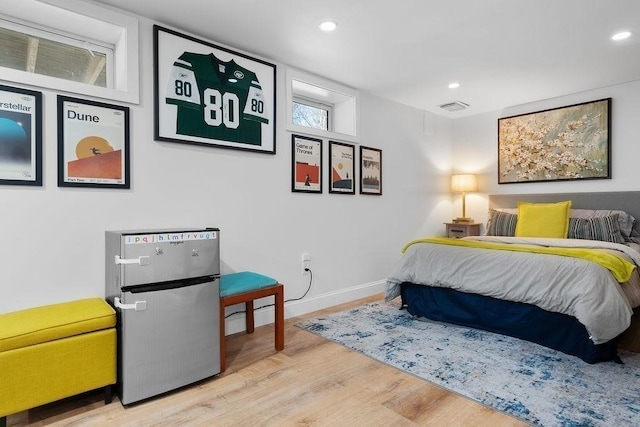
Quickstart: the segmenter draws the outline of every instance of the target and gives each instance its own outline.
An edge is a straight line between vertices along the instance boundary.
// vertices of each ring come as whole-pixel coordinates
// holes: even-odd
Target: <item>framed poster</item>
[[[611,98],[498,119],[498,184],[530,182],[611,178],[610,133],[611,125]]]
[[[85,187],[130,189],[129,113],[130,108],[58,95],[58,187]]]
[[[42,186],[42,96],[41,92],[0,85],[0,185],[19,185]]]
[[[155,136],[157,140],[253,151],[262,153],[275,154],[276,106],[276,65],[169,29],[154,25],[155,121]]]
[[[354,166],[355,152],[355,145],[331,141],[329,143],[329,158],[330,182],[329,193],[355,194],[355,170]]]
[[[369,147],[360,146],[360,194],[377,195],[382,195],[382,150]]]
[[[292,137],[292,192],[322,193],[322,140],[318,139],[294,134]]]

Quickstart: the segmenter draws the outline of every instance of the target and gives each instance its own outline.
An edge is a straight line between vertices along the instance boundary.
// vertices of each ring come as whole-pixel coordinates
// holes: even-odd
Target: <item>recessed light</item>
[[[326,22],[322,22],[319,26],[320,30],[327,32],[330,32],[335,30],[337,26],[337,25],[335,22],[331,21],[324,21]]]
[[[631,32],[627,31],[623,31],[615,34],[610,38],[615,41],[623,40],[631,36]]]
[[[461,85],[457,82],[453,82],[448,85],[448,88],[453,89],[457,88]]]

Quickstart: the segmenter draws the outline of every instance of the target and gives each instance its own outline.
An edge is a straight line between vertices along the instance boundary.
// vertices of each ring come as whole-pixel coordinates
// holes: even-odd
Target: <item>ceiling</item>
[[[640,79],[640,1],[636,0],[326,0],[234,0],[101,0],[99,1],[218,43],[288,65],[397,102],[452,118],[456,118]],[[438,105],[460,100],[470,107],[456,112],[444,111]],[[326,19],[337,22],[338,28],[332,33],[322,33],[317,26]],[[620,42],[612,42],[611,35],[622,30],[632,31],[632,37]],[[453,81],[461,83],[457,90],[446,87]]]

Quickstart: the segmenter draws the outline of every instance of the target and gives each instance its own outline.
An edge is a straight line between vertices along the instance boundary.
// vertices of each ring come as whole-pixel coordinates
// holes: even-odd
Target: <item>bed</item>
[[[618,360],[617,348],[620,335],[629,329],[634,313],[640,306],[640,278],[637,267],[640,263],[640,218],[640,192],[612,192],[608,193],[571,193],[489,196],[489,222],[484,235],[459,239],[417,239],[405,245],[403,257],[387,279],[386,296],[388,300],[400,297],[405,308],[414,316],[487,330],[531,341],[578,357],[588,363]],[[564,226],[566,235],[558,235]]]

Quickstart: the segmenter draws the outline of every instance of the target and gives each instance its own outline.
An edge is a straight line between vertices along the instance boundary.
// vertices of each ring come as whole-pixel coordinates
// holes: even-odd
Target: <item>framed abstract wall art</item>
[[[275,154],[276,106],[276,65],[169,29],[154,25],[155,123],[155,140],[194,144]]]
[[[318,139],[294,134],[292,137],[292,192],[322,193],[322,140]]]
[[[0,185],[17,185],[42,186],[42,96],[41,92],[0,85]]]
[[[498,119],[498,184],[513,183],[588,179],[611,179],[610,131],[611,127],[611,98]]]
[[[58,106],[58,187],[82,187],[130,189],[129,117],[129,108],[120,106],[74,98],[59,95],[57,100]]]
[[[369,147],[360,146],[360,194],[377,195],[382,195],[382,150]]]
[[[329,161],[330,180],[329,193],[355,194],[355,169],[354,165],[355,159],[355,145],[331,141],[329,143]]]

